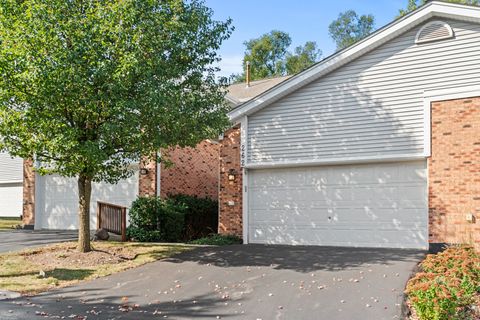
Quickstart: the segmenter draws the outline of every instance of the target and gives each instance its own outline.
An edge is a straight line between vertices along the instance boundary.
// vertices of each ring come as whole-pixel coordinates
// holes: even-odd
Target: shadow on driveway
[[[240,267],[251,266],[258,267],[262,266],[271,267],[278,270],[285,269],[299,272],[326,271],[337,271],[359,267],[368,264],[378,264],[391,265],[400,262],[417,262],[425,256],[425,251],[404,249],[372,248],[321,247],[317,246],[298,246],[264,245],[248,244],[250,245],[236,245],[221,247],[207,247],[198,249],[194,251],[182,253],[165,261],[176,263],[182,263],[188,261],[204,264],[210,264],[221,267]]]

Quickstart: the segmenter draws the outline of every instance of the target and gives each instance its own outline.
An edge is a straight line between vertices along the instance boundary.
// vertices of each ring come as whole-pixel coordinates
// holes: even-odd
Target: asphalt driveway
[[[60,242],[76,240],[77,238],[77,231],[45,231],[23,230],[14,230],[10,231],[0,231],[0,253],[20,250],[25,248],[42,246],[48,244]]]
[[[284,246],[238,245],[236,246],[199,248],[187,253],[73,287],[46,293],[30,299],[22,298],[0,302],[0,319],[31,319],[36,314],[51,318],[100,319],[255,319],[400,319],[404,285],[416,265],[425,256],[423,252],[409,250]]]

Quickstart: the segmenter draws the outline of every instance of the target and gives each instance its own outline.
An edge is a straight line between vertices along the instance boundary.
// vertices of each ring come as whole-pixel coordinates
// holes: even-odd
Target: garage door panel
[[[375,228],[382,228],[392,226],[415,226],[424,225],[423,210],[413,209],[387,209],[380,211],[378,210],[374,211],[367,208],[338,208],[334,209],[324,208],[322,210],[314,209],[296,210],[266,210],[252,216],[250,222],[252,224],[279,224],[308,225],[331,225],[331,222],[335,222],[335,226],[345,224],[353,224],[354,228],[363,225],[369,226],[371,230],[371,225],[373,221],[379,225]]]
[[[321,227],[313,228],[310,226],[299,227],[294,229],[287,228],[283,226],[269,226],[269,227],[250,230],[251,240],[252,243],[283,244],[303,245],[320,244],[327,244],[331,246],[373,247],[398,247],[398,243],[401,242],[403,248],[423,248],[426,240],[422,230],[418,231],[412,230],[404,230],[401,236],[398,235],[398,230],[392,230],[386,229],[373,232],[367,229],[353,229],[349,228],[341,229],[332,229],[325,227]]]
[[[249,241],[255,243],[273,243],[389,247],[423,248],[427,247],[428,224],[427,177],[425,160],[416,162],[319,167],[254,170],[249,171],[249,193],[248,200],[249,228]]]

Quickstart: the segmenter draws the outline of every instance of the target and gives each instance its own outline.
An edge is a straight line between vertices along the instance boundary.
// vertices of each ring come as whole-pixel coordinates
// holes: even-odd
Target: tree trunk
[[[83,253],[91,251],[90,240],[90,209],[91,193],[92,183],[91,179],[80,173],[78,180],[79,204],[79,219],[78,250]]]

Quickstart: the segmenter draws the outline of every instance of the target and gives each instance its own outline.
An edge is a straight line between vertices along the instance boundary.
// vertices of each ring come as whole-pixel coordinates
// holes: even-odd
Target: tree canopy
[[[404,9],[400,9],[399,12],[399,16],[397,17],[401,17],[415,10],[419,7],[423,5],[429,1],[427,0],[408,0],[408,3],[406,8]],[[478,5],[480,4],[480,0],[444,0],[444,1],[452,3],[466,4],[469,5]]]
[[[158,149],[176,145],[193,146],[203,139],[216,136],[228,123],[226,116],[224,81],[216,81],[214,64],[220,60],[216,51],[232,31],[231,21],[220,22],[212,19],[213,12],[200,0],[126,0],[122,1],[110,0],[23,0],[4,0],[0,5],[0,150],[7,150],[11,155],[36,159],[37,169],[42,174],[55,173],[68,177],[77,177],[79,185],[80,240],[79,247],[82,251],[89,251],[89,206],[92,181],[116,182],[134,173],[131,164],[146,156],[154,157]]]
[[[336,44],[338,50],[345,48],[369,35],[374,30],[375,24],[375,20],[373,15],[363,15],[359,16],[354,10],[349,10],[339,14],[338,18],[329,24],[329,34]]]
[[[250,61],[251,71],[251,80],[283,75],[285,71],[284,65],[284,61],[292,41],[288,33],[276,30],[274,30],[257,38],[244,42],[245,48],[245,52],[243,61],[244,69],[247,61]]]
[[[295,48],[293,53],[287,53],[285,64],[286,73],[290,75],[300,72],[306,69],[319,60],[322,54],[322,52],[317,46],[316,42],[308,41],[302,46],[298,46]]]
[[[295,48],[293,53],[288,50],[292,42],[290,35],[282,31],[274,30],[257,38],[244,42],[245,50],[243,61],[243,70],[245,70],[247,61],[250,62],[251,70],[251,80],[255,80],[292,74],[299,72],[318,61],[321,55],[321,50],[318,49],[316,43],[312,41],[306,42],[304,46],[299,46]],[[245,71],[239,75],[235,76],[235,81],[245,81]]]

